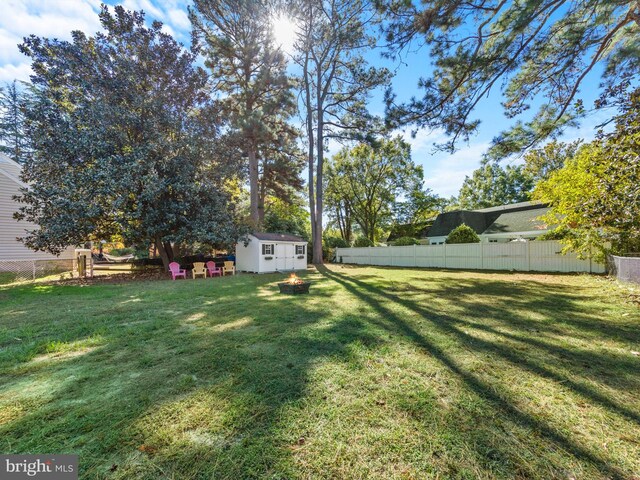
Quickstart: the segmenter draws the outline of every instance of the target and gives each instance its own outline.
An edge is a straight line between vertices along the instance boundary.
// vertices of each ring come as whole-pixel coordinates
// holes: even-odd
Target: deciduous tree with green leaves
[[[374,242],[382,227],[388,225],[393,217],[394,208],[403,196],[408,196],[414,191],[421,188],[423,177],[423,170],[412,161],[410,147],[400,136],[393,139],[379,141],[378,145],[359,144],[352,148],[344,148],[333,158],[327,172],[327,191],[333,191],[333,182],[339,185],[340,199],[348,208],[353,219],[361,228],[364,236]]]
[[[466,176],[458,196],[456,208],[470,210],[520,202],[529,200],[534,184],[534,178],[526,172],[522,166],[513,166],[509,165],[504,168],[493,162],[489,162],[473,172],[471,177]]]
[[[502,158],[514,152],[520,152],[547,139],[557,137],[565,127],[572,125],[589,110],[580,98],[580,89],[589,74],[600,73],[603,86],[602,91],[625,80],[637,80],[640,69],[640,3],[636,0],[526,0],[518,1],[496,0],[440,0],[417,2],[399,0],[379,3],[388,20],[387,39],[394,47],[390,53],[394,55],[412,43],[425,43],[434,66],[430,76],[419,80],[425,95],[402,105],[396,104],[394,95],[387,95],[391,121],[415,124],[422,127],[443,128],[452,138],[443,146],[452,151],[459,139],[467,140],[480,123],[472,116],[480,101],[490,93],[499,89],[503,98],[504,114],[516,121],[512,128],[496,136],[489,153],[492,158]],[[533,114],[528,113],[535,100],[543,99]]]
[[[306,128],[307,152],[309,179],[309,202],[313,244],[313,264],[323,264],[322,245],[324,202],[324,177],[325,151],[328,140],[362,139],[376,133],[376,119],[367,111],[367,100],[376,87],[387,85],[390,79],[390,71],[369,66],[364,56],[377,41],[369,27],[375,15],[374,5],[367,0],[306,0],[299,3],[295,11],[298,24],[297,52],[295,59],[301,70],[301,106]]]
[[[218,124],[207,94],[205,72],[194,64],[196,53],[187,51],[162,29],[159,21],[146,28],[143,13],[127,11],[118,5],[112,12],[103,4],[99,17],[104,30],[91,37],[79,31],[73,32],[71,42],[29,36],[19,48],[32,59],[34,98],[26,112],[26,126],[34,150],[24,163],[23,180],[29,184],[18,199],[24,203],[17,218],[37,223],[38,228],[28,233],[23,241],[32,249],[58,253],[68,245],[76,245],[90,238],[109,238],[118,233],[129,244],[155,242],[166,266],[173,256],[172,242],[217,244],[234,243],[241,233],[234,222],[234,206],[230,201],[225,185],[239,167],[234,160],[218,150]]]
[[[640,88],[629,96],[621,113],[616,117],[614,131],[607,134],[601,133],[596,140],[580,148],[574,158],[568,160],[563,168],[552,173],[547,180],[538,183],[533,196],[551,205],[551,211],[544,220],[550,225],[555,225],[558,232],[564,232],[562,240],[568,248],[583,257],[594,257],[601,260],[608,253],[640,252]]]

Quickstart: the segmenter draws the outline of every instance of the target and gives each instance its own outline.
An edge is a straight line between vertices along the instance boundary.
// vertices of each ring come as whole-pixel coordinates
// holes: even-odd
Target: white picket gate
[[[367,265],[438,268],[554,272],[574,272],[605,273],[605,266],[588,259],[578,259],[574,253],[561,254],[562,246],[558,241],[531,241],[526,242],[425,245],[380,247],[344,248],[336,248],[336,261],[341,263]]]

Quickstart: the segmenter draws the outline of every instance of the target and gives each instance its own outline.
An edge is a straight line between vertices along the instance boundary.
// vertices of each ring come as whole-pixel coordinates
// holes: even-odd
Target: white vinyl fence
[[[605,273],[605,266],[590,260],[582,260],[570,253],[562,255],[562,245],[556,241],[532,241],[526,242],[427,245],[349,248],[337,248],[336,253],[336,261],[340,263],[368,265],[415,267],[463,269],[507,270],[521,271]]]

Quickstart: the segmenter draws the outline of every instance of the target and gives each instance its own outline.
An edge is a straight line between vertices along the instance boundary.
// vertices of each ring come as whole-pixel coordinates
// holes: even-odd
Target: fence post
[[[32,271],[33,279],[35,282],[36,276],[36,264],[34,259],[32,262]]]
[[[372,265],[371,255],[371,251],[372,247],[368,247],[368,251],[369,259],[368,264],[371,265]]]
[[[417,267],[416,247],[416,246],[414,243],[413,248],[413,266],[416,267]]]
[[[527,271],[531,271],[531,241],[527,241],[526,243],[527,247],[526,257],[527,261]]]
[[[386,247],[389,248],[389,252],[390,260],[389,259],[390,266],[394,266],[393,259],[393,247],[391,246]]]
[[[444,244],[443,242],[444,260],[444,268],[447,268],[447,246],[446,241]]]
[[[481,269],[485,269],[484,254],[484,243],[481,238],[480,247],[480,253],[481,265]]]

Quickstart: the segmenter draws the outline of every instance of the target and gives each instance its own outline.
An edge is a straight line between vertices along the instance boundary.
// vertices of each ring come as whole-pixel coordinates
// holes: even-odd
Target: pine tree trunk
[[[259,187],[258,183],[259,177],[258,160],[255,146],[253,142],[251,142],[248,148],[249,168],[250,198],[250,219],[253,227],[259,229],[260,225],[259,204],[259,193],[258,189]]]
[[[313,265],[323,265],[322,239],[322,234],[323,230],[322,225],[323,199],[323,165],[324,155],[323,120],[322,85],[322,80],[320,70],[318,69],[318,76],[316,86],[317,105],[316,148],[316,176],[315,180],[316,184],[315,215],[315,230],[313,233]]]
[[[308,51],[305,57],[305,61],[303,69],[303,78],[305,90],[305,104],[307,116],[306,120],[306,124],[308,143],[308,179],[309,201],[309,205],[311,229],[311,236],[312,242],[315,242],[316,222],[315,200],[314,177],[315,162],[314,161],[314,142],[313,119],[313,115],[311,95],[308,66],[309,56]]]

